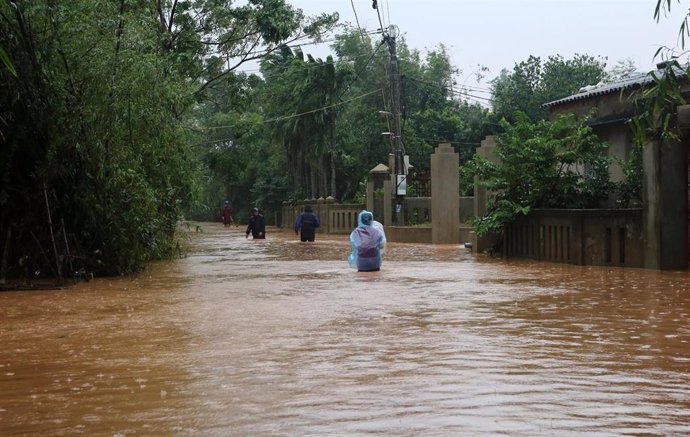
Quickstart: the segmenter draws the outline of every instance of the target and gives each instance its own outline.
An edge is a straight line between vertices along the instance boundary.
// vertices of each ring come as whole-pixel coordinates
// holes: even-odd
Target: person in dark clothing
[[[229,201],[225,201],[225,204],[223,210],[223,222],[225,227],[227,227],[234,223],[233,214],[233,210],[231,205]]]
[[[295,224],[294,230],[296,235],[300,233],[300,239],[303,243],[307,241],[312,242],[315,240],[315,231],[320,225],[319,217],[314,214],[310,205],[305,205],[303,212],[298,218]]]
[[[254,239],[265,239],[265,220],[263,216],[259,212],[258,208],[253,208],[253,215],[250,217],[248,226],[246,232],[246,239],[249,235],[251,233]]]

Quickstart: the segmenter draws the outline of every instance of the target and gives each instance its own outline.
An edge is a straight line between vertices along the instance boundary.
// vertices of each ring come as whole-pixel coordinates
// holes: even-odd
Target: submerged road
[[[537,436],[690,435],[690,275],[686,272],[663,272],[495,260],[476,256],[459,246],[389,244],[381,272],[359,273],[347,267],[348,236],[317,236],[316,244],[300,243],[293,235],[269,229],[267,241],[245,240],[242,227],[225,228],[217,224],[200,224],[203,233],[188,232],[189,255],[181,260],[157,263],[136,278],[97,279],[61,291],[0,292],[0,436],[370,436]]]

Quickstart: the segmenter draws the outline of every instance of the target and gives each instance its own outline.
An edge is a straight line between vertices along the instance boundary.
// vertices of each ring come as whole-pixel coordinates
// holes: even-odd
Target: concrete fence
[[[364,204],[341,204],[335,203],[334,199],[330,198],[322,199],[305,200],[297,202],[293,204],[284,203],[282,207],[280,227],[284,229],[293,229],[298,216],[303,212],[304,206],[309,205],[312,207],[313,211],[321,220],[321,226],[318,232],[337,234],[349,234],[357,225],[357,220],[359,212],[366,208]]]
[[[284,229],[293,229],[297,218],[301,213],[305,205],[310,205],[315,213],[321,220],[321,226],[318,232],[338,234],[349,234],[357,225],[358,213],[367,206],[363,204],[337,204],[332,198],[297,201],[293,204],[284,203],[281,209],[279,226]],[[407,197],[405,201],[405,223],[413,226],[394,228],[390,226],[386,227],[387,237],[390,231],[390,241],[404,242],[431,243],[431,197]],[[462,243],[468,240],[469,227],[462,224],[467,222],[472,216],[473,197],[459,197],[460,209],[459,213],[461,220],[460,229],[461,237],[457,243]],[[375,218],[383,223],[383,216]],[[429,226],[424,226],[425,222]]]
[[[513,224],[506,227],[504,246],[505,257],[524,258],[581,265],[606,265],[628,267],[644,267],[644,251],[642,217],[642,209],[552,210],[533,210],[528,216],[521,217]]]

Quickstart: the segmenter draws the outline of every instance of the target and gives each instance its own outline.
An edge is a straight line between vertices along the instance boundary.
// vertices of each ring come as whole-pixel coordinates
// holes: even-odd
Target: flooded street
[[[460,246],[389,244],[381,272],[359,273],[347,267],[348,236],[317,236],[316,244],[301,243],[291,234],[269,229],[267,241],[244,240],[244,227],[226,229],[217,224],[203,224],[203,233],[190,233],[188,257],[172,262],[157,263],[136,279],[97,279],[61,291],[0,292],[0,435],[5,436],[251,436],[361,436],[471,436],[690,435],[690,275],[686,272],[663,272],[492,260],[476,256]]]

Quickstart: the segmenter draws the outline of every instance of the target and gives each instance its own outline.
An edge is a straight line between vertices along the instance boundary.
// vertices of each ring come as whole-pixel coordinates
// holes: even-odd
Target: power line
[[[484,101],[492,103],[496,103],[496,100],[492,98],[489,98],[468,93],[466,89],[460,88],[460,89],[445,85],[429,81],[414,78],[410,77],[407,77],[408,79],[419,83],[423,83],[436,86],[446,90],[450,93],[458,93],[461,97],[476,99],[474,100]],[[475,92],[488,92],[476,87]]]
[[[292,49],[310,45],[315,45],[338,41],[337,38],[332,38],[327,40],[315,41],[310,41],[292,44],[285,44],[277,46],[273,48],[266,49],[253,51],[243,52],[230,55],[223,56],[224,58],[231,59],[249,57],[247,56],[257,57],[260,55],[264,55],[269,54],[274,52],[282,46],[288,47]],[[382,33],[376,29],[375,31],[368,31],[364,33],[367,35],[372,35]]]
[[[383,90],[378,89],[359,96],[331,105],[298,114],[288,116],[278,117],[274,119],[264,120],[263,123],[273,122],[305,115],[327,109],[347,103],[354,100],[359,99]],[[369,56],[363,67],[358,71],[354,79],[352,80],[338,97],[338,100],[342,99],[343,95],[350,91],[352,85],[359,79],[361,75],[367,68],[373,59],[385,42],[386,41],[382,41]],[[217,126],[213,127],[209,127],[208,129],[216,129],[232,127],[233,126]],[[283,68],[288,68],[287,66]]]
[[[330,105],[303,112],[298,114],[283,116],[261,121],[261,123],[268,123],[272,122],[285,120],[302,116],[314,113],[342,105],[358,99],[360,99],[375,93],[383,91],[381,89],[377,89],[358,96]],[[204,130],[231,128],[235,126],[231,125],[226,125],[224,126],[213,126],[205,127]]]
[[[360,25],[358,17],[354,3],[354,0],[350,0],[353,11],[355,17],[356,23],[360,33],[360,37],[363,43],[365,43],[365,41],[361,26]]]
[[[364,66],[357,72],[355,77],[346,87],[338,98],[340,99],[345,93],[349,91],[352,85],[359,79],[361,75],[366,69],[369,65],[377,53],[379,49],[383,46],[384,42],[381,42],[372,53],[369,57]]]
[[[469,89],[473,91],[486,92],[492,92],[492,90],[488,88],[477,87],[465,86],[458,88],[451,86],[440,85],[441,86],[447,89],[451,89],[457,92],[465,89]],[[428,80],[420,79],[408,76],[405,76],[405,78],[416,82],[428,84],[436,86],[440,86],[439,85],[439,83],[430,81]]]
[[[463,93],[463,95],[477,99],[487,101],[492,103],[496,102],[496,100],[491,98],[481,97],[483,96],[478,96],[467,93]]]
[[[382,18],[377,4],[377,0],[373,0],[372,7],[374,10],[375,8],[378,18],[379,22],[381,27],[380,28],[382,32],[383,32],[385,28],[383,24]]]
[[[311,63],[304,60],[304,65],[277,65],[272,67],[273,70],[278,70],[283,69],[283,70],[296,68],[301,69],[305,69],[319,68],[329,66],[329,64],[325,63]],[[240,73],[245,73],[260,72],[263,70],[260,68],[256,69],[236,70]],[[357,60],[372,57],[368,53],[367,55],[355,56],[348,57],[348,59]],[[337,62],[347,62],[340,59],[335,58]]]
[[[473,87],[464,85],[459,88],[455,88],[453,89],[460,90],[468,90],[470,91],[484,93],[493,94],[493,90],[485,88]]]
[[[330,105],[312,110],[301,113],[288,116],[277,117],[277,118],[262,121],[265,123],[284,120],[293,118],[309,114],[314,113],[342,105],[350,102],[355,100],[363,98],[367,96],[381,91],[381,89],[377,89],[367,93]]]

